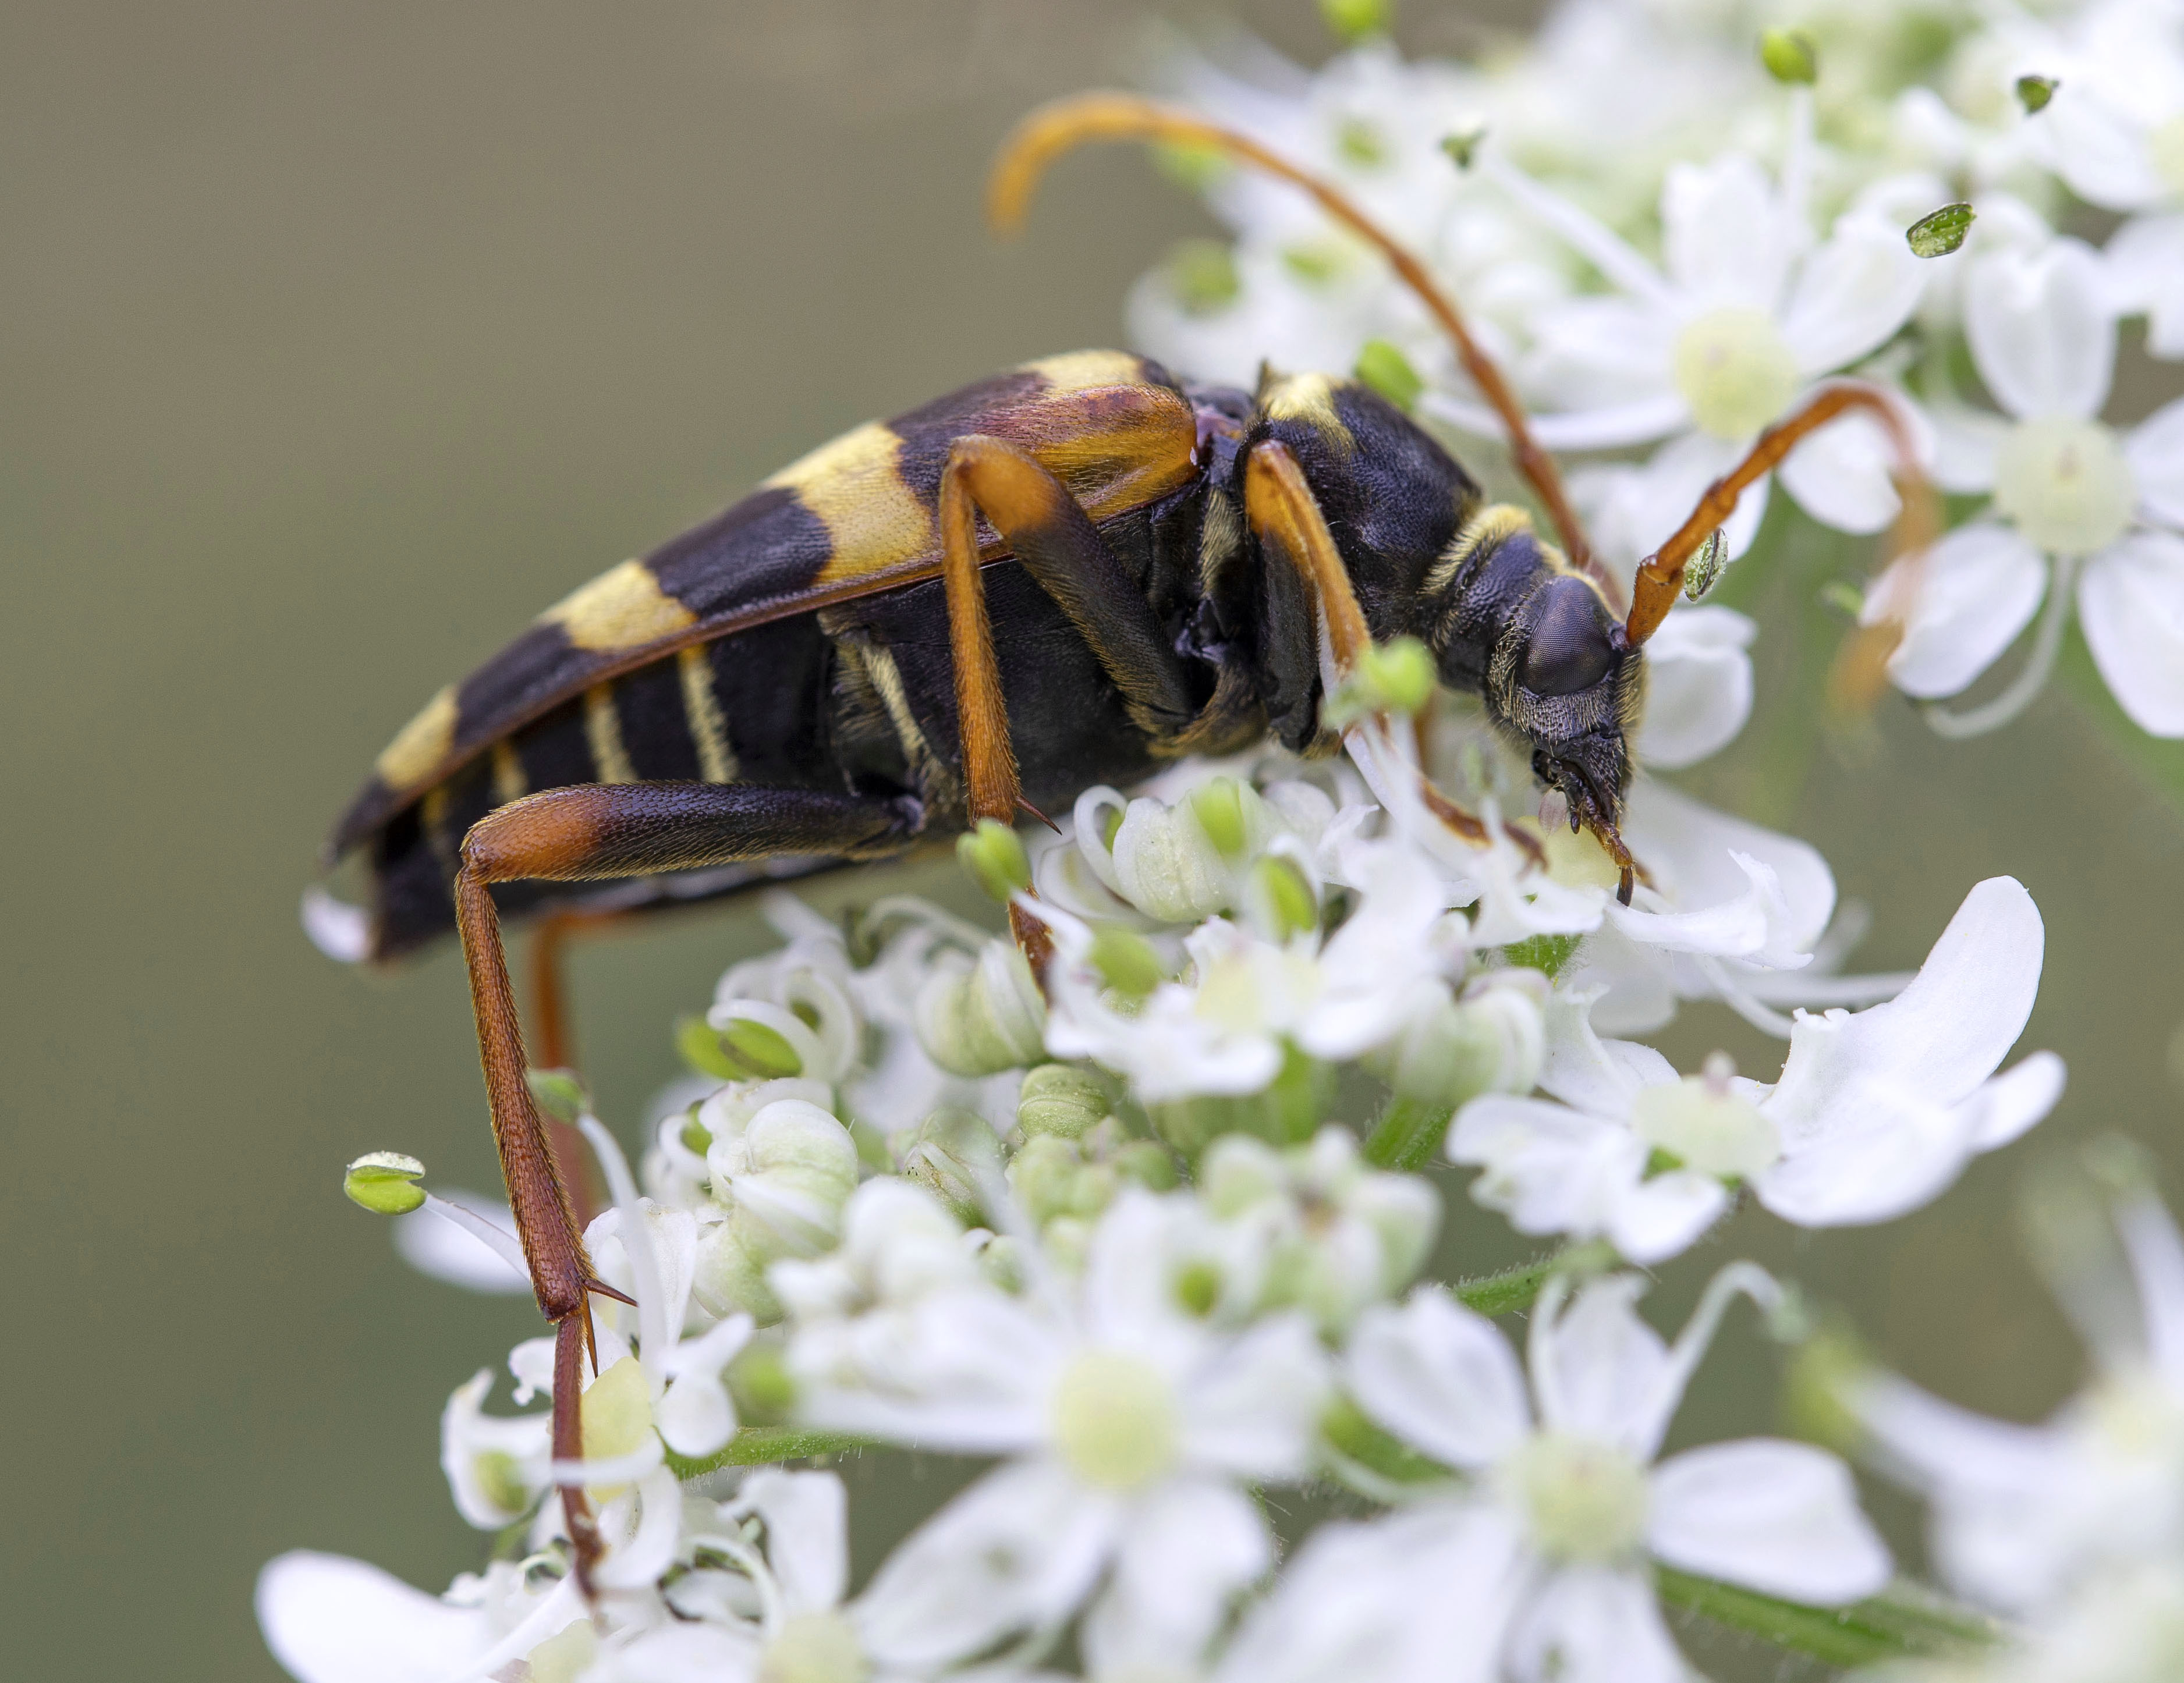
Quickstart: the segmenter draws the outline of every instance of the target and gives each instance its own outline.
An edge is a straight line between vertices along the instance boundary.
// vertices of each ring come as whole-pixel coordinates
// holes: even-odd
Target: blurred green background
[[[1148,7],[1088,0],[680,0],[36,4],[14,3],[0,58],[0,496],[7,758],[4,1268],[21,1309],[4,1397],[9,1670],[25,1677],[272,1678],[248,1605],[258,1564],[295,1545],[361,1554],[433,1589],[479,1557],[437,1470],[437,1414],[449,1388],[536,1327],[525,1300],[467,1298],[410,1274],[337,1187],[341,1164],[369,1147],[415,1151],[445,1183],[489,1186],[493,1172],[460,969],[450,951],[382,980],[327,963],[298,934],[294,909],[326,826],[395,725],[576,582],[711,511],[816,441],[1030,355],[1116,340],[1125,285],[1200,218],[1134,156],[1100,153],[1065,165],[1021,245],[996,247],[977,218],[983,168],[1009,121],[1039,97],[1128,73]],[[2072,1087],[2059,1117],[1934,1210],[1883,1230],[1802,1239],[1750,1217],[1727,1236],[1852,1307],[1880,1349],[1919,1377],[1994,1408],[2037,1411],[2072,1383],[2075,1351],[2015,1252],[2009,1195],[2025,1165],[2103,1130],[2129,1129],[2181,1166],[2166,1047],[2183,1012],[2184,822],[2059,694],[1998,738],[1949,747],[1892,703],[1861,752],[1773,758],[1769,722],[1693,785],[1814,839],[1876,917],[1860,969],[1914,964],[1973,880],[2008,870],[2028,882],[2049,921],[2048,979],[2028,1038],[2070,1058]],[[583,949],[575,964],[580,1041],[606,1114],[624,1122],[674,1067],[667,1025],[764,934],[733,909]],[[1309,0],[1229,0],[1221,10],[1307,59],[1328,50]],[[852,1472],[869,1491],[863,1554],[907,1519],[903,1482],[952,1472],[902,1462]],[[1404,28],[1412,47],[1457,46],[1529,10],[1416,6]],[[1762,707],[1794,720],[1815,655],[1777,631],[1761,659]],[[1769,1048],[1723,1013],[1696,1009],[1668,1037],[1685,1060],[1722,1043],[1763,1075]],[[1860,564],[1854,549],[1745,590],[1763,616]],[[1770,1395],[1756,1382],[1713,1395],[1685,1424],[1695,1433],[1764,1422]],[[1518,1254],[1500,1225],[1452,1202],[1451,1264]]]

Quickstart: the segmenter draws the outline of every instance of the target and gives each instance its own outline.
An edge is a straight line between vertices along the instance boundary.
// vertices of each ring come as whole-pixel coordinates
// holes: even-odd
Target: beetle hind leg
[[[581,1363],[592,1341],[588,1296],[606,1288],[595,1277],[549,1130],[527,1086],[528,1063],[490,886],[497,882],[609,879],[738,863],[788,853],[867,858],[906,847],[923,826],[923,807],[911,797],[887,800],[737,784],[641,783],[570,786],[529,796],[488,814],[465,836],[454,886],[456,917],[469,975],[493,1127],[518,1233],[541,1313],[557,1326],[553,1452],[557,1463],[581,1462]],[[601,1547],[581,1485],[562,1484],[561,1492],[579,1579],[587,1590]]]

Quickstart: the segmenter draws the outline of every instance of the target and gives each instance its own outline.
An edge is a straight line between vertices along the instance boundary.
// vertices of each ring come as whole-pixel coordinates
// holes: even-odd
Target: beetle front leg
[[[488,814],[465,836],[453,894],[469,975],[492,1124],[520,1239],[540,1310],[557,1328],[553,1453],[557,1463],[581,1462],[581,1355],[590,1343],[589,1293],[607,1290],[594,1275],[546,1125],[529,1091],[526,1052],[490,885],[523,880],[585,880],[716,866],[790,853],[868,858],[905,847],[922,825],[922,808],[911,797],[888,800],[733,784],[643,783],[570,786],[530,796]],[[563,1485],[561,1493],[580,1582],[587,1590],[601,1546],[581,1486]]]

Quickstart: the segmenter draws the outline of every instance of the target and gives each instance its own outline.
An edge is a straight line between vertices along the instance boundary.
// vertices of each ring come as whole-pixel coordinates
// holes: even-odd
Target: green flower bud
[[[1233,858],[1243,853],[1248,842],[1240,786],[1235,779],[1217,776],[1191,792],[1189,800],[1190,808],[1209,841],[1224,856]]]
[[[1431,696],[1437,675],[1431,655],[1417,638],[1400,636],[1385,644],[1371,646],[1361,654],[1351,673],[1324,704],[1322,715],[1329,727],[1338,730],[1366,716],[1384,713],[1416,714]]]
[[[749,1345],[729,1365],[725,1378],[742,1423],[754,1425],[780,1424],[790,1419],[797,1400],[797,1385],[788,1368],[782,1345],[760,1341]]]
[[[1240,294],[1240,283],[1231,248],[1219,241],[1201,237],[1182,240],[1171,248],[1163,269],[1168,289],[1180,308],[1190,316],[1217,315],[1233,306]]]
[[[1424,388],[1424,382],[1401,351],[1388,340],[1375,338],[1368,341],[1361,348],[1353,369],[1355,378],[1407,413],[1412,410]]]
[[[991,1127],[977,1113],[948,1106],[931,1114],[913,1129],[904,1131],[894,1141],[904,1175],[930,1190],[963,1220],[977,1219],[983,1208],[981,1180],[1000,1168],[1000,1147]]]
[[[1022,1291],[1025,1279],[1022,1247],[1015,1238],[1008,1236],[994,1236],[977,1252],[979,1271],[990,1284],[1011,1294]]]
[[[1763,65],[1774,80],[1787,86],[1810,85],[1817,80],[1818,53],[1816,46],[1810,36],[1797,31],[1779,28],[1766,30],[1761,36],[1759,53]]]
[[[1016,1196],[1033,1220],[1041,1225],[1059,1216],[1096,1217],[1112,1197],[1114,1174],[1085,1164],[1075,1142],[1052,1136],[1040,1136],[1027,1142],[1008,1165],[1007,1179]]]
[[[1270,853],[1256,861],[1247,884],[1246,898],[1267,933],[1276,941],[1284,941],[1295,935],[1316,930],[1319,927],[1320,908],[1310,881],[1292,859]]]
[[[1087,958],[1107,986],[1129,1001],[1139,1001],[1149,996],[1165,977],[1159,955],[1145,939],[1119,925],[1103,925],[1097,928]]]
[[[1319,0],[1319,11],[1323,22],[1331,33],[1346,45],[1355,45],[1362,41],[1388,33],[1392,25],[1393,0]]]
[[[1169,1191],[1179,1185],[1179,1173],[1173,1153],[1154,1141],[1133,1141],[1117,1149],[1111,1161],[1117,1175],[1155,1192]]]
[[[549,1117],[573,1125],[589,1109],[589,1099],[581,1081],[572,1072],[564,1069],[527,1069],[525,1079],[534,1103]]]
[[[347,1197],[361,1207],[376,1214],[392,1215],[406,1214],[422,1206],[426,1195],[415,1182],[425,1174],[424,1165],[415,1158],[393,1152],[376,1152],[361,1156],[348,1165],[343,1186]]]
[[[686,1014],[677,1019],[675,1030],[676,1047],[685,1063],[696,1072],[724,1081],[745,1080],[747,1072],[727,1055],[718,1034],[701,1015]]]
[[[2024,109],[2029,114],[2037,114],[2048,106],[2059,85],[2056,79],[2037,75],[2028,74],[2016,78],[2014,90]]]
[[[917,1038],[934,1063],[950,1073],[975,1078],[1031,1064],[1044,1058],[1045,1001],[1022,953],[1011,941],[989,941],[975,960],[957,952],[943,955],[917,995],[914,1014]]]
[[[1339,125],[1334,137],[1335,150],[1345,163],[1361,169],[1376,169],[1384,167],[1390,158],[1389,145],[1379,128],[1368,119],[1354,116],[1346,119]]]
[[[773,1080],[796,1077],[803,1072],[803,1061],[796,1050],[779,1030],[749,1017],[733,1016],[717,1031],[725,1055],[742,1079]]]
[[[976,883],[995,901],[1006,903],[1013,894],[1028,889],[1031,882],[1030,866],[1021,839],[1011,826],[992,819],[981,819],[973,829],[958,838],[956,847],[959,863]]]
[[[1907,242],[1915,257],[1930,258],[1953,253],[1962,247],[1975,216],[1970,203],[1961,202],[1944,206],[1914,222],[1906,231]]]
[[[1038,1065],[1026,1074],[1019,1095],[1017,1113],[1017,1125],[1028,1138],[1047,1135],[1072,1140],[1084,1135],[1109,1114],[1112,1107],[1106,1087],[1090,1073],[1067,1064],[1052,1063]]]

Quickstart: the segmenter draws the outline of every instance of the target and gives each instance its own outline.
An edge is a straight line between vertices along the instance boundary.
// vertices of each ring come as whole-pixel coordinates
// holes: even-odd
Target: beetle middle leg
[[[545,1122],[528,1090],[526,1055],[490,885],[525,880],[585,880],[723,865],[788,853],[869,858],[906,847],[923,825],[923,808],[911,797],[888,799],[737,784],[664,782],[566,786],[529,796],[488,814],[465,836],[453,890],[458,925],[468,969],[490,1114],[510,1203],[538,1306],[557,1330],[553,1453],[558,1462],[581,1461],[580,1360],[590,1340],[589,1293],[607,1290],[595,1276]],[[601,1548],[581,1486],[560,1488],[580,1580],[586,1584]]]
[[[1021,800],[1021,787],[1001,690],[978,550],[977,519],[983,513],[1024,569],[1065,613],[1121,692],[1132,720],[1158,746],[1184,737],[1197,717],[1181,658],[1169,644],[1152,609],[1086,514],[1053,472],[1023,449],[1005,440],[974,434],[955,441],[940,480],[939,506],[950,644],[969,818],[1011,823]],[[1043,969],[1050,942],[1045,926],[1011,906],[1011,931],[1036,971]]]

